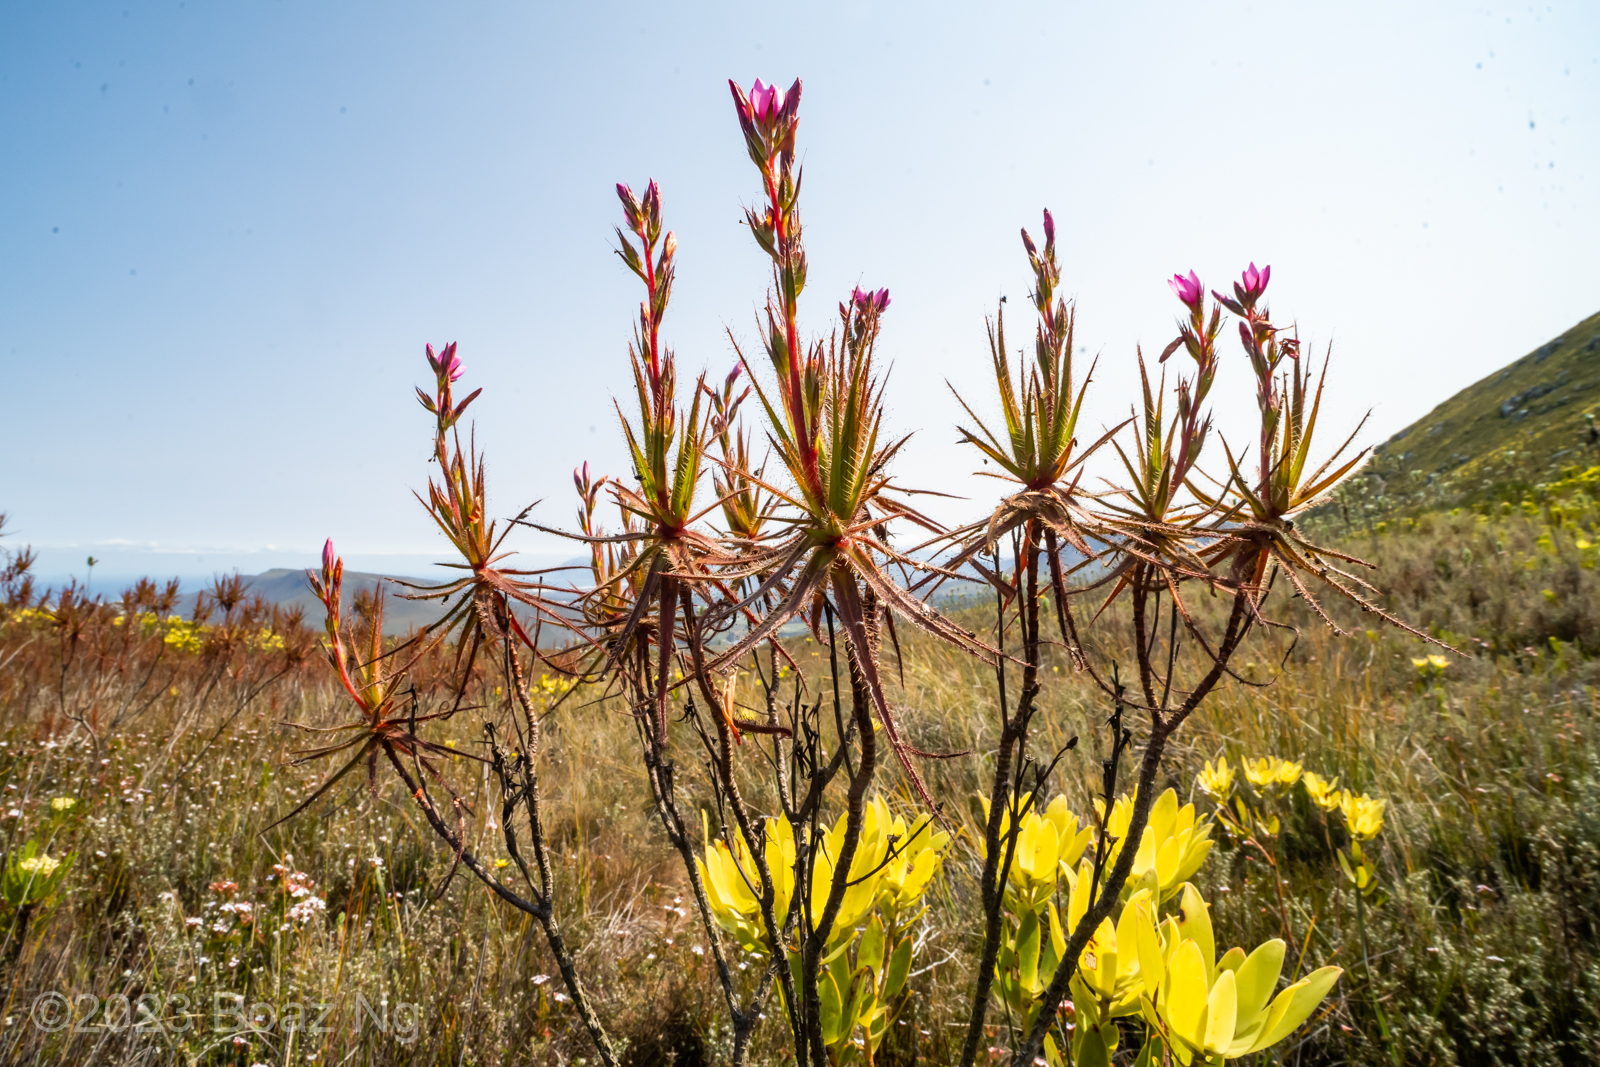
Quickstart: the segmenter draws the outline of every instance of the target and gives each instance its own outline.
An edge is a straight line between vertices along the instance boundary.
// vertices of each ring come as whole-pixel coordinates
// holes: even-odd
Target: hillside
[[[1596,314],[1493,374],[1450,397],[1416,423],[1392,436],[1375,453],[1428,473],[1443,474],[1506,448],[1524,449],[1550,460],[1577,453],[1585,415],[1600,407],[1600,314]]]
[[[1424,417],[1376,447],[1366,468],[1337,494],[1337,505],[1349,520],[1371,519],[1418,507],[1449,506],[1521,492],[1528,487],[1557,478],[1570,467],[1582,469],[1600,462],[1600,445],[1590,440],[1590,419],[1600,413],[1600,314],[1593,315],[1498,371],[1444,400]]]

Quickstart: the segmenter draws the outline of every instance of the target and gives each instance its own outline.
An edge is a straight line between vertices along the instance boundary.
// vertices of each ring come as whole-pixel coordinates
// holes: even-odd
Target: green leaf
[[[1017,938],[1017,950],[1019,977],[1024,988],[1033,989],[1038,979],[1038,966],[1040,951],[1040,928],[1037,914],[1030,911],[1023,917]]]
[[[881,978],[885,963],[885,935],[883,923],[879,916],[874,915],[862,935],[857,948],[856,958],[859,965],[869,967],[877,978]]]
[[[843,1021],[842,1014],[843,1007],[841,994],[831,972],[825,971],[818,976],[818,988],[820,1007],[820,1020],[824,1044],[833,1045],[838,1042]]]
[[[891,999],[899,995],[906,983],[912,959],[912,938],[907,934],[897,945],[890,960],[884,985],[886,999]]]

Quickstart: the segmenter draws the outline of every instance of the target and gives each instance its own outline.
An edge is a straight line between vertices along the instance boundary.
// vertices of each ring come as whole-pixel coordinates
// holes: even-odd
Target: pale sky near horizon
[[[38,545],[45,575],[82,574],[86,554],[106,561],[95,580],[307,565],[329,535],[357,568],[415,572],[443,546],[410,491],[426,485],[429,420],[411,394],[426,379],[422,345],[458,340],[490,473],[493,511],[509,516],[537,498],[542,522],[570,523],[574,464],[625,474],[612,397],[627,395],[626,347],[640,288],[609,250],[619,212],[612,184],[658,178],[679,244],[679,280],[664,332],[687,375],[732,367],[727,330],[749,343],[768,274],[738,211],[757,194],[724,80],[806,80],[800,130],[811,274],[803,319],[817,333],[854,283],[892,290],[883,338],[892,428],[918,433],[898,471],[904,483],[970,495],[938,512],[948,520],[986,512],[999,486],[967,475],[977,461],[954,443],[960,413],[944,382],[991,412],[984,320],[1004,293],[1020,341],[1029,279],[1016,231],[1052,208],[1085,361],[1099,355],[1089,428],[1119,419],[1133,398],[1135,345],[1153,355],[1171,338],[1177,305],[1163,279],[1191,268],[1219,289],[1251,260],[1274,267],[1269,302],[1318,351],[1335,343],[1324,434],[1340,437],[1372,408],[1362,444],[1377,443],[1454,393],[1600,309],[1600,4],[894,4],[716,5],[122,1],[0,6],[0,362],[7,385],[0,501],[16,543]],[[1218,420],[1230,440],[1247,436],[1252,405],[1243,357],[1227,346]],[[517,542],[538,559],[573,555],[566,545],[530,536]]]

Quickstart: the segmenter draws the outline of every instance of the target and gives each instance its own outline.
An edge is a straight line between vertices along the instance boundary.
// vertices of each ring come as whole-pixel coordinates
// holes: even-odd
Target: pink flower
[[[880,313],[886,309],[890,303],[889,291],[885,288],[874,291],[857,288],[852,291],[852,300],[859,311],[864,312],[870,309]]]
[[[1202,298],[1203,288],[1196,274],[1191,270],[1187,277],[1176,273],[1169,281],[1169,286],[1177,297],[1186,305],[1192,308],[1198,308]]]
[[[1264,292],[1270,278],[1270,265],[1258,270],[1252,261],[1242,275],[1241,282],[1246,296],[1253,300],[1257,298]]]
[[[325,545],[322,554],[322,566],[324,571],[328,572],[333,569],[336,559],[334,548],[330,538],[325,541]]]
[[[431,345],[426,346],[426,353],[428,361],[438,377],[453,382],[459,379],[463,372],[461,362],[456,354],[457,343],[452,342],[444,347],[443,351],[436,356]]]
[[[766,85],[758,77],[750,91],[749,96],[754,118],[759,122],[769,121],[783,105],[783,95],[774,86]]]
[[[758,78],[747,93],[738,84],[730,79],[729,85],[742,120],[769,128],[787,113],[791,117],[798,104],[801,86],[799,78],[787,91],[777,89],[775,85],[768,85]]]

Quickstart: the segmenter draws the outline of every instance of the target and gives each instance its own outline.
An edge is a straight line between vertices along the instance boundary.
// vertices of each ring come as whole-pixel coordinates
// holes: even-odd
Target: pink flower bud
[[[1270,265],[1264,267],[1259,272],[1252,261],[1243,273],[1241,280],[1243,289],[1248,297],[1252,299],[1258,298],[1264,291],[1270,278]]]
[[[1025,249],[1030,257],[1037,257],[1037,248],[1026,228],[1021,228],[1021,236]]]
[[[325,543],[322,554],[322,567],[325,572],[331,572],[334,566],[336,559],[333,545],[330,538],[325,541]]]
[[[728,81],[730,91],[734,98],[736,108],[742,122],[753,122],[753,117],[748,99],[742,87],[732,79]]]
[[[864,313],[870,310],[881,313],[889,306],[890,302],[889,292],[886,287],[875,291],[856,288],[852,291],[851,299],[858,312]]]
[[[1043,226],[1047,247],[1053,245],[1055,240],[1055,227],[1052,215],[1048,209],[1043,210]]]
[[[453,342],[445,346],[440,354],[436,356],[431,345],[426,346],[426,356],[430,366],[438,377],[442,379],[447,378],[451,382],[458,380],[462,373],[462,364],[456,354],[457,344]]]
[[[1191,270],[1187,277],[1176,273],[1169,281],[1169,286],[1177,297],[1186,305],[1192,308],[1198,308],[1202,299],[1203,288],[1196,274]]]
[[[742,373],[743,369],[743,364],[739,363],[734,365],[732,369],[728,374],[725,380],[725,388],[731,389]]]

